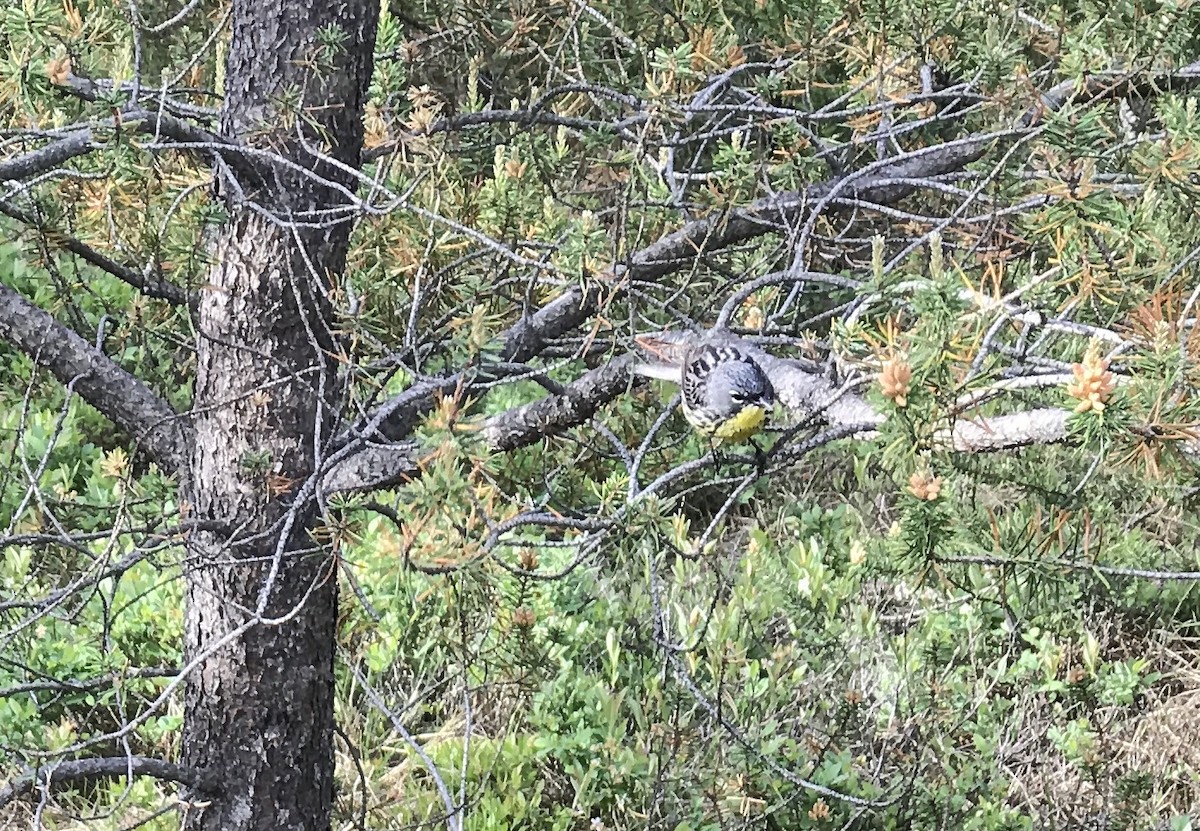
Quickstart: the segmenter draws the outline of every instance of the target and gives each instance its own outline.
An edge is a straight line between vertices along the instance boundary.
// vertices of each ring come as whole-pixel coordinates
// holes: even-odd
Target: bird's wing
[[[633,365],[632,371],[635,375],[667,381],[677,384],[681,382],[681,366],[658,362],[641,362]]]

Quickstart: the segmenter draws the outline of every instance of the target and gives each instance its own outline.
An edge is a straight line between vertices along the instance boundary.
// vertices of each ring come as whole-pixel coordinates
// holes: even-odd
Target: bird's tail
[[[646,359],[634,365],[633,370],[634,374],[644,377],[679,383],[686,353],[694,337],[689,333],[664,332],[659,334],[648,334],[635,336],[634,343],[639,353]]]
[[[642,377],[667,381],[677,384],[681,382],[681,371],[680,367],[664,363],[639,362],[633,365],[632,370],[633,374]]]
[[[687,332],[662,332],[664,333],[638,335],[634,337],[634,344],[643,355],[656,361],[682,367],[688,349],[694,345],[696,336]]]

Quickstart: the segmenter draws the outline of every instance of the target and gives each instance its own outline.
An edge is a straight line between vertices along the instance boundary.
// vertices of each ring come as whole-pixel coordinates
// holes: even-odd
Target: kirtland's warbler
[[[707,338],[680,349],[679,344],[652,336],[637,338],[637,345],[646,352],[663,360],[662,364],[638,365],[639,374],[675,382],[681,386],[684,417],[699,433],[721,442],[739,442],[751,438],[763,425],[775,402],[774,390],[766,374],[748,353],[738,347],[736,340]]]

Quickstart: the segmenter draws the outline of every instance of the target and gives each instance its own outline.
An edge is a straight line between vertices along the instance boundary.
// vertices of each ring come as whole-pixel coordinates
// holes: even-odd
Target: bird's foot
[[[754,449],[755,463],[759,477],[763,476],[766,472],[768,462],[768,458],[766,452],[753,438],[748,441]]]

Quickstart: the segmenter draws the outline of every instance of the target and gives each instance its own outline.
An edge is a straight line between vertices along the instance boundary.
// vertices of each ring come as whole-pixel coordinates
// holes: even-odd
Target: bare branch
[[[573,330],[594,312],[599,302],[599,291],[594,288],[590,290],[573,289],[560,296],[529,316],[523,318],[505,333],[500,357],[501,361],[523,362],[537,355],[547,340]]]
[[[56,167],[72,159],[90,153],[95,147],[90,129],[81,129],[40,148],[0,162],[0,182],[24,180]]]
[[[670,378],[670,366],[666,365],[667,372],[637,368],[630,353],[584,375],[560,392],[492,417],[484,426],[484,439],[493,450],[506,451],[526,446],[589,420],[601,406],[627,390],[631,373]],[[852,390],[854,383],[838,387],[824,376],[804,368],[799,362],[774,356],[727,332],[710,332],[703,335],[706,339],[737,343],[739,349],[753,358],[769,376],[779,402],[793,421],[817,420],[860,439],[868,439],[887,418]],[[985,453],[1060,442],[1068,439],[1070,410],[1059,408],[1043,408],[1007,414],[974,418],[959,418],[935,435],[935,440],[943,449],[971,453]],[[688,345],[701,335],[685,332],[667,332],[654,335],[660,358],[680,360]],[[1191,458],[1200,458],[1200,439],[1178,443],[1181,451]]]
[[[489,419],[484,428],[485,441],[493,450],[507,451],[531,444],[591,418],[602,404],[623,393],[629,387],[634,356],[626,355],[585,374],[567,386],[560,395],[552,395]]]
[[[77,693],[114,686],[130,679],[154,679],[177,676],[178,669],[167,667],[148,667],[116,671],[88,679],[56,679],[16,684],[0,688],[0,698],[9,697],[25,693],[40,692]]]
[[[48,243],[74,254],[90,264],[116,277],[149,297],[163,299],[178,306],[189,303],[189,295],[181,288],[164,280],[151,281],[136,270],[114,260],[74,237],[46,227],[39,218],[9,202],[0,201],[0,212],[40,231]]]
[[[368,442],[374,434],[400,443],[395,445],[365,444],[353,454],[338,462],[326,473],[322,481],[322,490],[330,493],[368,490],[392,485],[411,478],[419,472],[415,466],[416,445],[406,441],[420,418],[431,409],[436,396],[451,394],[463,384],[463,375],[458,374],[414,386],[375,409],[369,418],[336,442],[336,446],[346,446],[356,434]],[[596,309],[599,291],[573,289],[516,323],[500,338],[502,345],[499,358],[501,363],[524,361],[540,352],[547,340],[574,329]],[[618,394],[623,385],[606,398],[596,400],[594,407],[599,406]],[[533,437],[517,446],[538,440]]]
[[[186,469],[191,441],[190,430],[180,416],[138,379],[118,366],[101,351],[13,290],[0,283],[0,337],[22,351],[133,437],[147,454],[168,472],[179,473]]]
[[[146,776],[162,780],[180,783],[202,791],[211,792],[217,788],[219,779],[214,775],[198,772],[164,760],[138,756],[120,756],[95,758],[67,761],[18,776],[0,791],[0,808],[39,787],[48,787],[78,780],[115,777]]]
[[[330,468],[321,478],[320,490],[328,494],[375,490],[396,485],[416,478],[421,474],[418,460],[419,448],[414,442],[403,442],[395,445],[367,444]]]
[[[1136,74],[1120,70],[1110,70],[1090,74],[1080,83],[1073,79],[1059,83],[1042,94],[1038,103],[1023,115],[1022,123],[1029,125],[1037,122],[1045,112],[1058,110],[1073,100],[1123,96],[1134,92],[1147,95],[1158,94],[1166,90],[1177,90],[1189,87],[1200,80],[1200,61],[1195,61],[1173,72],[1153,76]]]
[[[135,104],[123,110],[116,117],[99,120],[96,125],[79,128],[45,146],[0,163],[0,181],[22,181],[52,169],[74,158],[84,155],[105,145],[94,133],[97,128],[127,130],[157,138],[164,137],[206,156],[216,153],[234,170],[243,173],[253,173],[253,164],[237,145],[218,133],[212,132],[170,112],[174,108],[163,101],[157,101],[158,107],[152,110],[142,109]],[[105,92],[101,86],[87,79],[70,75],[61,90],[90,102],[97,102]],[[175,106],[181,115],[195,117],[202,114],[191,108]]]

